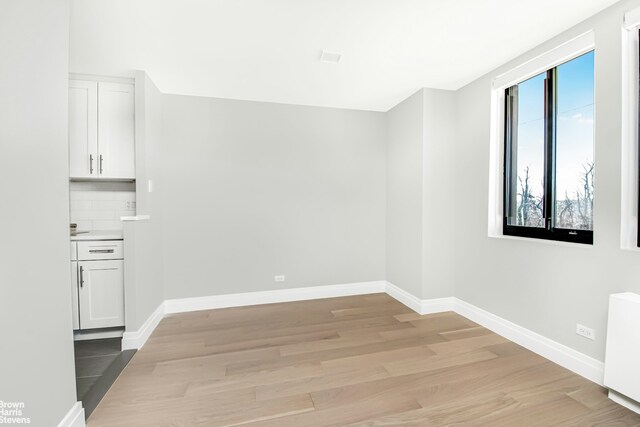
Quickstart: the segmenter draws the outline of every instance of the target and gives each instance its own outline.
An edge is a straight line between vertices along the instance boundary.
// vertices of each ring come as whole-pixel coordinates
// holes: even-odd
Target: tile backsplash
[[[127,182],[70,182],[70,223],[76,223],[78,231],[105,230],[121,230],[123,226],[120,217],[136,215],[136,202],[135,183]]]

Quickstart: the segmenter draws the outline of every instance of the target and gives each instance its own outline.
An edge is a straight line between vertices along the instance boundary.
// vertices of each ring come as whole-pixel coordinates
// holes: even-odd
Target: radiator
[[[640,295],[629,293],[622,293],[610,295],[605,362],[604,385],[610,389],[609,398],[635,411],[640,413]]]

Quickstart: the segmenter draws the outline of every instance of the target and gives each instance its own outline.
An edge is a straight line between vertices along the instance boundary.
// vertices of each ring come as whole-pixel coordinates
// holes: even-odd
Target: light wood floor
[[[88,427],[147,426],[228,426],[232,425],[289,426],[450,426],[640,426],[640,417],[608,400],[604,389],[522,348],[454,313],[419,316],[385,294],[370,295],[186,313],[165,318],[144,347],[138,352],[88,421]]]

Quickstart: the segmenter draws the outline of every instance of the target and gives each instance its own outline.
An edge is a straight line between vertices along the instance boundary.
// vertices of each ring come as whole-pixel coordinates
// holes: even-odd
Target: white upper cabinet
[[[97,82],[71,80],[69,87],[69,140],[70,162],[70,176],[76,178],[98,177],[97,165],[98,157],[98,117],[97,112],[98,86]]]
[[[98,87],[98,137],[99,159],[99,173],[102,178],[135,178],[135,163],[134,140],[135,136],[134,111],[134,86],[129,84],[107,83],[99,82]]]
[[[133,84],[71,80],[69,87],[69,134],[70,156],[70,178],[135,179],[135,131],[134,88]]]

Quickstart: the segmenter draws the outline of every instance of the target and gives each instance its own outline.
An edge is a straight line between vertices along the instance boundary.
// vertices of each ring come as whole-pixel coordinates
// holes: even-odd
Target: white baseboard
[[[81,402],[76,402],[58,425],[58,427],[85,427],[84,409]]]
[[[557,364],[600,385],[603,385],[604,373],[604,364],[593,358],[509,321],[459,299],[455,298],[454,311],[462,316],[467,318],[525,348],[548,359]]]
[[[392,297],[405,305],[419,314],[423,315],[450,311],[454,310],[454,297],[423,300],[418,298],[406,291],[386,281],[386,293]]]
[[[640,414],[640,403],[633,400],[619,393],[618,393],[613,390],[609,390],[608,396],[610,400],[611,400],[639,414]]]
[[[420,314],[429,314],[449,311],[453,311],[462,316],[479,324],[484,327],[573,372],[598,384],[603,386],[604,374],[604,364],[593,358],[509,321],[457,298],[445,298],[422,300],[392,284],[387,282],[386,291],[389,295],[413,310]]]
[[[162,302],[137,331],[129,332],[125,332],[122,337],[122,350],[139,349],[144,345],[152,333],[165,315],[165,302]]]
[[[422,314],[421,312],[422,300],[418,298],[406,291],[386,281],[386,293],[392,297],[417,313]]]
[[[374,281],[345,284],[286,289],[221,295],[167,300],[165,302],[166,313],[177,313],[212,309],[255,305],[262,304],[298,301],[316,299],[385,292],[386,286],[386,281]]]
[[[421,314],[429,314],[445,312],[450,311],[455,311],[455,298],[451,297],[444,298],[432,299],[427,300],[423,300],[421,306]]]

